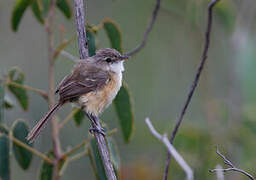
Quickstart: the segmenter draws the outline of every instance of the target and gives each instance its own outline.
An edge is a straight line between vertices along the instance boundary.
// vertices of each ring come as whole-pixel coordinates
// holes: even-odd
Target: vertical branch
[[[213,0],[209,3],[208,8],[208,18],[206,30],[205,34],[205,38],[204,47],[201,60],[195,77],[193,81],[190,89],[184,104],[178,119],[172,132],[172,134],[169,140],[171,144],[172,144],[180,126],[187,109],[188,106],[191,101],[191,99],[193,95],[198,84],[201,73],[204,67],[204,65],[208,56],[208,52],[210,43],[210,36],[212,25],[212,16],[213,8],[216,4],[216,3],[220,1],[221,0]],[[169,152],[168,155],[166,162],[164,174],[164,180],[167,180],[169,165],[171,157],[171,155]]]
[[[85,27],[86,23],[85,22],[84,7],[83,0],[74,0],[75,12],[77,28],[77,32],[78,40],[79,49],[80,59],[84,59],[88,57],[88,45]],[[86,10],[86,5],[85,8]]]
[[[48,102],[49,109],[54,105],[55,101],[54,90],[55,86],[54,81],[55,78],[54,73],[54,61],[53,57],[54,53],[54,38],[53,34],[54,18],[55,0],[51,0],[49,14],[46,21],[46,27],[48,46],[48,72],[49,76],[48,83],[48,91],[49,95]],[[58,160],[60,159],[61,155],[61,148],[59,139],[58,134],[59,130],[58,129],[58,125],[56,119],[57,118],[53,118],[51,122],[52,124],[52,131],[53,147],[54,153],[56,157],[56,161],[54,165],[54,179],[59,179],[58,166]]]
[[[83,59],[88,57],[88,45],[86,35],[85,24],[86,24],[84,16],[84,9],[83,0],[74,0],[75,6],[76,21],[77,25],[77,30],[78,40],[79,46],[80,58]],[[108,180],[116,180],[116,177],[114,171],[113,166],[111,162],[109,153],[104,136],[101,133],[94,131],[94,135],[96,139],[98,148],[100,153],[101,157]],[[100,119],[97,117],[92,117],[95,122],[99,128],[101,128],[100,123]],[[92,122],[92,124],[93,129],[95,125]]]

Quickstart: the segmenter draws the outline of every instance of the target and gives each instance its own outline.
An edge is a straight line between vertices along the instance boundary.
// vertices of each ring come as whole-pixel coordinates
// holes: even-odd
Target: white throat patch
[[[111,64],[110,66],[110,70],[116,73],[120,73],[124,71],[123,61],[119,61],[121,62]]]

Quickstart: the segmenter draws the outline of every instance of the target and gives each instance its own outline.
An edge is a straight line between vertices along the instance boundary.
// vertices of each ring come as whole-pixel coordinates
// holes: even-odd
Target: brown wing
[[[95,90],[99,89],[104,86],[109,79],[109,74],[105,71],[87,63],[80,62],[75,66],[73,71],[70,75],[66,76],[57,88],[55,93],[59,93],[60,99],[60,101],[64,102],[66,101],[70,101],[77,98],[82,95]]]

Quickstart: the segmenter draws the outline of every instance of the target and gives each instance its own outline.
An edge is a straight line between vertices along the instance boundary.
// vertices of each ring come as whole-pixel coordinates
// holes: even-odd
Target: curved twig
[[[156,0],[155,8],[154,9],[152,13],[152,17],[144,33],[143,39],[141,43],[136,47],[132,50],[125,54],[131,56],[137,53],[138,52],[145,46],[148,36],[152,29],[154,24],[159,11],[160,7],[161,0]]]
[[[188,106],[191,101],[191,99],[198,84],[200,76],[202,71],[208,55],[208,51],[210,43],[210,36],[212,25],[212,15],[213,9],[217,2],[221,1],[219,0],[212,0],[208,6],[208,19],[207,26],[205,34],[205,40],[204,47],[201,60],[195,77],[193,81],[192,85],[190,89],[185,102],[182,109],[178,119],[172,132],[172,134],[169,140],[171,144],[172,144],[177,133],[182,121],[185,114]],[[164,174],[164,180],[167,180],[169,165],[171,157],[171,155],[169,152],[168,155],[166,162]]]

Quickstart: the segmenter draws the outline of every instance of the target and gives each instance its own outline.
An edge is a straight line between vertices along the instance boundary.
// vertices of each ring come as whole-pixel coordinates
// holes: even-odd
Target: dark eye
[[[106,61],[107,62],[109,63],[113,60],[111,58],[107,58]]]

